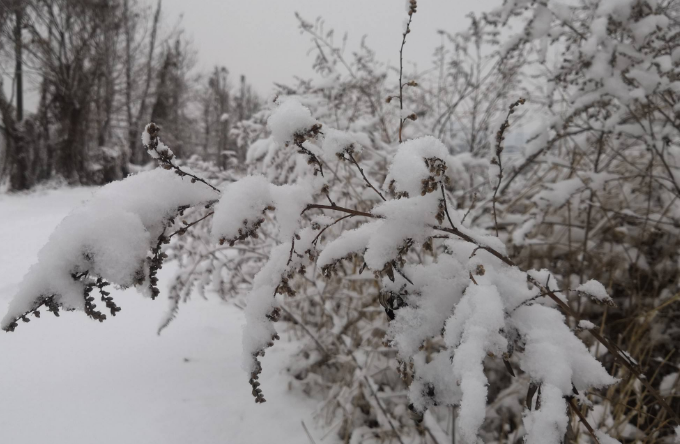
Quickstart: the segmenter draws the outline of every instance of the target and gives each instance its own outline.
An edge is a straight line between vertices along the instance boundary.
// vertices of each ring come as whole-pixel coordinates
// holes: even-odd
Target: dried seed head
[[[417,7],[417,1],[415,0],[409,0],[408,7],[408,15],[411,16],[416,13]]]
[[[152,139],[156,137],[160,129],[156,124],[152,122],[153,123],[148,124],[146,128],[147,133],[151,136]]]

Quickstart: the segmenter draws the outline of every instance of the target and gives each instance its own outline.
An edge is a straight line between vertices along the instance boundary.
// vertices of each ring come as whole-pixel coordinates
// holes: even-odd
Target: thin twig
[[[288,260],[286,265],[288,265],[290,264],[292,260],[292,256],[294,251],[295,241],[295,235],[293,235],[292,238],[291,243],[291,247]]]
[[[398,432],[391,419],[369,381],[368,377],[364,373],[363,377],[368,387],[378,406],[387,420],[397,439],[401,444],[404,444],[403,440]],[[355,364],[359,369],[363,371],[363,368],[359,364],[354,354],[350,350],[350,355]]]
[[[601,443],[597,437],[593,428],[589,423],[578,407],[575,403],[573,397],[571,397],[567,400],[569,405],[574,412],[579,418],[581,422],[586,428],[591,436],[597,444]]]
[[[303,420],[301,420],[301,423],[304,430],[311,444],[316,444],[314,440],[306,426]]]
[[[334,206],[315,204],[310,204],[301,212],[304,213],[308,210],[313,209],[320,209],[325,210],[323,209],[339,211],[351,214],[357,216],[363,216],[373,218],[384,218],[380,216],[369,213],[338,206]]]
[[[456,228],[455,227],[448,211],[448,207],[443,183],[441,183],[440,186],[441,187],[442,199],[444,206],[445,213],[450,224],[452,228]]]
[[[172,233],[165,238],[169,239],[176,235],[183,235],[186,231],[189,228],[193,226],[206,219],[214,214],[214,211],[211,211],[204,216],[197,220],[187,224],[178,230]]]
[[[192,182],[200,182],[206,185],[218,193],[221,191],[203,179],[195,175],[185,171],[172,162],[174,156],[170,153],[157,151],[160,140],[158,136],[160,129],[156,124],[150,123],[145,130],[150,135],[150,143],[144,147],[148,150],[154,152],[158,155],[158,159],[165,169],[173,169],[180,177],[187,176],[191,178]]]
[[[313,240],[311,244],[316,245],[318,240],[323,233],[324,231],[345,219],[355,216],[353,214],[349,214],[347,215],[342,217],[333,222],[322,229],[320,231],[314,239]]]
[[[294,324],[299,325],[316,344],[318,349],[326,356],[330,356],[330,354],[324,346],[320,342],[305,325],[301,322],[289,311],[283,306],[279,306],[280,309],[290,317]]]
[[[403,125],[405,120],[401,114],[401,111],[403,111],[403,89],[404,85],[402,80],[403,78],[403,51],[407,36],[410,32],[410,25],[412,21],[413,15],[416,11],[416,4],[415,0],[411,0],[409,7],[409,18],[406,24],[406,28],[402,36],[402,40],[400,49],[399,54],[400,65],[399,72],[399,91],[400,111],[399,122],[400,120],[399,133],[399,142],[402,143],[402,135]]]
[[[475,193],[474,195],[473,193],[473,198],[469,208],[468,209],[461,221],[461,224],[462,226],[465,220],[472,210],[473,209],[477,199],[478,195]]]
[[[399,275],[400,275],[408,282],[412,285],[414,285],[414,284],[411,279],[408,278],[403,271],[396,266],[393,266],[393,269],[396,270]]]
[[[367,185],[375,191],[380,197],[383,201],[386,201],[385,197],[381,194],[379,190],[375,188],[371,182],[369,181],[364,173],[363,169],[361,167],[350,152],[347,152],[351,161],[354,163],[359,170],[363,178]]]

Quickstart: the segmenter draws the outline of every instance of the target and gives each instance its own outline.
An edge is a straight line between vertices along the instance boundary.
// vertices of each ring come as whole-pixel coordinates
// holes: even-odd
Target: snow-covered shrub
[[[656,388],[664,376],[677,370],[680,318],[670,305],[677,301],[680,288],[678,268],[680,189],[677,174],[679,162],[678,81],[680,45],[678,38],[678,3],[674,1],[623,0],[598,2],[508,2],[485,18],[500,27],[519,25],[520,32],[511,35],[504,47],[508,58],[521,57],[533,65],[534,77],[541,80],[544,98],[535,107],[541,117],[530,131],[528,141],[520,156],[507,157],[496,203],[501,236],[508,244],[511,258],[526,268],[549,268],[558,273],[554,276],[579,315],[601,324],[634,359]],[[618,439],[672,434],[672,428],[654,415],[641,414],[630,408],[632,393],[610,389],[606,399],[591,397],[605,412],[595,422],[606,425]],[[475,224],[494,225],[490,214],[472,210],[471,218]],[[635,372],[621,370],[617,375],[625,380],[623,385],[636,384]],[[646,385],[637,392],[651,404],[658,402]],[[616,368],[613,356],[602,356],[607,368]],[[672,410],[679,411],[678,401],[670,399]],[[652,412],[664,412],[659,405],[649,407]]]
[[[194,186],[195,179],[190,170],[177,168],[172,161],[172,152],[165,148],[158,148],[165,160],[164,168],[139,173],[124,180],[108,184],[97,191],[88,203],[74,211],[62,221],[39,254],[39,262],[31,268],[2,321],[2,329],[12,331],[18,326],[18,320],[29,321],[28,315],[40,316],[39,308],[43,306],[57,315],[60,307],[69,310],[84,310],[87,315],[100,321],[106,320],[106,315],[97,310],[91,292],[95,286],[99,289],[101,299],[113,315],[120,309],[103,288],[111,283],[124,288],[135,286],[154,299],[158,294],[156,274],[166,256],[160,247],[178,233],[169,231],[187,208],[211,204],[219,194],[209,185]],[[147,144],[151,138],[150,133],[145,133]],[[150,151],[158,158],[158,152],[155,148]],[[156,138],[161,147],[165,146]]]
[[[276,222],[276,241],[265,264],[254,277],[245,308],[247,323],[244,333],[243,367],[248,371],[256,402],[265,401],[257,380],[261,369],[259,359],[279,336],[274,324],[281,316],[283,296],[295,297],[298,277],[312,267],[330,277],[349,259],[350,264],[363,261],[362,271],[372,274],[385,309],[392,319],[386,338],[402,364],[402,376],[409,381],[410,408],[420,416],[432,405],[460,405],[458,432],[463,442],[475,442],[486,415],[487,385],[484,363],[489,359],[512,360],[540,390],[534,404],[530,396],[525,421],[529,442],[560,442],[568,424],[566,397],[615,382],[568,327],[551,298],[559,300],[547,271],[522,272],[505,259],[505,248],[499,240],[461,225],[463,211],[454,209],[446,193],[448,149],[438,140],[429,136],[403,142],[391,162],[383,187],[374,185],[354,159],[360,148],[349,133],[324,128],[301,103],[289,98],[274,109],[268,121],[279,148],[295,147],[308,170],[289,185],[276,185],[262,175],[250,175],[223,186],[212,215],[212,243],[235,245],[239,241],[256,236],[267,211]],[[152,124],[143,138],[153,156],[160,159],[164,167],[103,188],[93,201],[63,223],[41,254],[40,261],[28,276],[4,324],[6,328],[51,297],[50,304],[89,310],[83,277],[100,278],[121,286],[140,285],[151,273],[157,253],[146,262],[146,253],[165,236],[166,223],[180,207],[204,205],[217,197],[211,185],[172,163],[172,153],[159,139]],[[330,194],[340,162],[357,168],[368,185],[364,190],[380,196],[366,212],[334,202]],[[361,224],[335,239],[318,239],[322,229],[354,216]],[[100,215],[112,198],[125,202],[117,214],[104,213],[106,223],[97,224],[95,214]],[[406,263],[408,251],[422,249],[438,252],[417,263]],[[437,350],[429,350],[421,345],[432,338],[444,338]],[[350,351],[351,358],[360,363],[369,359],[361,350]],[[385,201],[380,190],[400,196]],[[385,419],[398,434],[399,424],[394,425],[387,411]],[[121,231],[105,237],[114,222]],[[319,204],[320,199],[328,199],[331,204]],[[82,230],[81,219],[91,231]]]
[[[639,245],[615,243],[616,230],[606,231],[608,214],[595,223],[593,193],[603,192],[611,177],[580,171],[590,165],[627,165],[614,149],[605,157],[603,128],[632,111],[602,112],[591,119],[589,108],[577,108],[572,119],[557,119],[531,139],[522,158],[508,159],[504,138],[517,98],[495,106],[510,93],[501,87],[485,107],[473,96],[470,103],[484,110],[479,138],[461,153],[453,123],[435,125],[464,94],[455,97],[456,85],[452,85],[447,103],[404,112],[404,102],[426,103],[436,96],[425,77],[400,83],[397,94],[388,84],[389,70],[378,63],[366,44],[348,62],[326,33],[301,19],[301,28],[315,38],[319,52],[316,63],[326,82],[303,82],[282,92],[269,107],[235,128],[238,142],[248,146],[249,174],[242,178],[194,161],[196,173],[176,164],[171,150],[160,142],[155,126],[148,127],[143,140],[163,169],[134,176],[115,185],[122,190],[134,188],[139,205],[109,217],[127,221],[139,238],[129,251],[117,243],[73,237],[66,248],[55,236],[27,279],[2,327],[12,329],[40,305],[88,310],[90,288],[109,282],[122,286],[138,285],[155,295],[154,274],[167,254],[182,265],[170,289],[171,308],[163,328],[194,289],[211,289],[246,306],[243,361],[256,402],[264,402],[266,389],[259,384],[260,358],[284,333],[300,339],[301,350],[289,369],[303,391],[326,396],[318,415],[347,442],[438,440],[448,419],[455,419],[457,438],[463,442],[515,442],[523,436],[527,442],[562,442],[566,435],[593,442],[614,442],[606,433],[620,436],[631,427],[625,405],[608,403],[616,394],[638,390],[641,404],[655,413],[647,430],[669,437],[677,416],[641,372],[633,358],[601,334],[609,322],[599,322],[597,309],[586,309],[587,301],[623,305],[603,270],[617,270],[587,258],[589,253],[628,249],[645,257]],[[524,10],[529,3],[514,1],[487,17],[484,26],[535,12],[536,17],[505,52],[495,53],[512,73],[533,50],[516,55],[529,40],[571,30],[570,26],[539,27],[549,17],[565,20],[566,8],[546,15],[545,4]],[[648,154],[646,174],[620,175],[620,199],[644,196],[633,184],[659,183],[653,165],[666,157]],[[174,181],[166,190],[181,189],[147,220],[147,206],[166,194],[128,183],[143,183],[152,174]],[[584,208],[593,231],[567,223],[568,248],[565,260],[564,241],[548,239],[564,220],[551,220],[552,215],[583,217]],[[603,125],[581,131],[602,136],[594,151],[584,135],[585,150],[563,148],[580,134],[574,125],[592,121]],[[588,81],[577,87],[565,86],[560,93],[579,94],[601,84]],[[633,136],[617,148],[643,155]],[[88,233],[105,233],[105,224],[87,223]],[[676,199],[660,197],[654,204],[672,209]],[[571,52],[586,40],[571,37],[577,44],[557,46]],[[97,205],[98,197],[82,210],[88,216]],[[76,221],[67,223],[64,232],[78,229]],[[649,209],[643,219],[650,224],[655,216]],[[613,106],[605,91],[599,91],[607,106]],[[168,250],[161,248],[171,238],[178,239]],[[644,320],[649,324],[657,311],[649,311]],[[580,340],[598,340],[590,349]],[[626,378],[622,389],[615,377]],[[415,1],[408,5],[411,19]],[[481,88],[479,78],[470,87]]]

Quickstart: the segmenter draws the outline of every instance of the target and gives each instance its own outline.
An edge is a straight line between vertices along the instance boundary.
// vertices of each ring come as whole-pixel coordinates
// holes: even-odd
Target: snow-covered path
[[[42,318],[20,325],[13,334],[0,333],[0,443],[99,444],[117,444],[308,443],[300,420],[313,430],[311,413],[317,403],[288,390],[288,381],[283,365],[292,345],[281,341],[264,358],[263,389],[268,402],[261,405],[254,404],[246,374],[240,369],[242,315],[238,309],[215,300],[207,301],[198,298],[180,308],[180,315],[160,337],[155,331],[167,304],[163,296],[154,302],[143,298],[133,290],[111,292],[122,311],[101,324],[91,320],[82,313],[63,313],[59,319],[44,310]],[[9,300],[55,226],[72,209],[90,196],[92,190],[78,188],[56,190],[24,195],[0,195],[0,316],[4,314]],[[167,267],[161,272],[161,291],[172,271]]]

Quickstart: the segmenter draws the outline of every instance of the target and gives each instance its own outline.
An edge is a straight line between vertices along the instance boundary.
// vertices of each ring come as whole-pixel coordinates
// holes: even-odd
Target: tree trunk
[[[64,115],[65,119],[62,123],[62,130],[65,134],[60,144],[59,150],[59,157],[57,161],[57,172],[61,174],[69,183],[82,183],[86,179],[84,157],[84,130],[86,126],[81,120],[85,117],[82,108],[72,103],[68,107],[64,107]]]
[[[140,106],[138,112],[136,121],[131,123],[128,129],[129,144],[132,153],[131,156],[132,161],[138,164],[143,164],[146,154],[141,148],[141,133],[146,122],[142,122],[146,114],[146,103],[153,75],[153,61],[157,35],[157,31],[159,23],[162,3],[158,0],[157,7],[154,16],[149,46],[149,51],[146,63],[146,79],[144,89],[142,93]]]
[[[21,122],[23,119],[23,97],[22,54],[23,50],[22,33],[23,11],[23,7],[19,4],[16,11],[16,22],[14,31],[15,45],[15,68],[16,90],[17,103],[16,110],[17,122]]]

